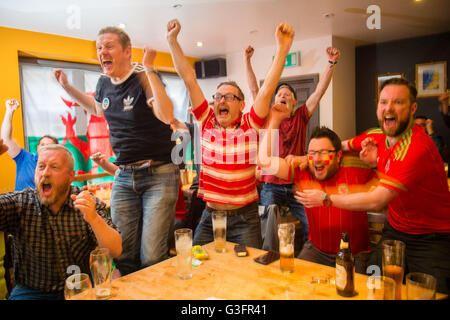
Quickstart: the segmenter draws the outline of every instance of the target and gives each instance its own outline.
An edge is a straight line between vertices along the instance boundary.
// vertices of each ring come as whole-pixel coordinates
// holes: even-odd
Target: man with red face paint
[[[307,152],[307,156],[297,157],[295,162],[288,162],[285,158],[267,157],[268,151],[267,143],[272,130],[277,129],[284,116],[289,116],[288,109],[283,105],[274,105],[272,109],[272,116],[269,122],[268,131],[261,143],[259,153],[259,163],[261,167],[271,171],[276,177],[295,182],[297,190],[317,189],[322,190],[330,194],[335,194],[359,192],[366,190],[377,183],[376,173],[356,157],[348,156],[342,157],[341,142],[338,136],[331,130],[325,127],[318,127],[312,132]],[[369,231],[366,211],[343,210],[330,206],[326,201],[320,206],[306,209],[309,226],[309,236],[300,253],[299,258],[310,261],[334,267],[336,254],[339,249],[339,245],[342,232],[349,233],[352,251],[355,256],[355,267],[357,272],[365,273],[369,247]],[[302,170],[307,165],[308,169]]]

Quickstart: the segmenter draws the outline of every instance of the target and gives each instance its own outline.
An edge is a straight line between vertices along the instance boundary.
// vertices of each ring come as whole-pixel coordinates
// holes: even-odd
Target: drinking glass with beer
[[[394,279],[396,283],[396,291],[395,300],[401,300],[401,292],[403,280],[404,272],[405,250],[405,243],[401,241],[397,240],[384,240],[382,243],[382,261],[383,275],[390,278]]]
[[[280,268],[282,272],[294,272],[294,247],[295,229],[295,225],[292,223],[283,223],[279,224],[278,231],[279,242],[280,262]]]
[[[92,180],[87,180],[87,183],[88,191],[94,195],[96,195],[97,188],[97,184],[95,180],[96,179],[90,179]]]
[[[366,284],[367,288],[367,300],[395,300],[396,289],[396,285],[395,281],[391,278],[383,276],[370,276],[367,280]]]
[[[214,211],[212,214],[212,218],[213,230],[215,245],[215,251],[221,253],[227,252],[226,251],[226,232],[227,220],[227,216],[225,211]]]

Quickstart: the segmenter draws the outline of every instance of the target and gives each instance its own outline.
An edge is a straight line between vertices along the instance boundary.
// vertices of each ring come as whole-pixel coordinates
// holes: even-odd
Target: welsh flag
[[[72,153],[75,159],[75,170],[77,174],[105,172],[88,157],[99,151],[110,161],[116,160],[109,141],[109,129],[103,114],[99,117],[86,113],[83,108],[73,101],[56,80],[53,74],[53,68],[36,65],[22,64],[22,94],[23,114],[25,135],[29,146],[29,151],[35,153],[39,138],[47,134],[57,137],[60,144],[68,148]],[[75,69],[63,69],[67,76],[69,82],[82,91],[94,96],[97,81],[100,76],[100,72]],[[113,181],[114,177],[107,177],[98,182]],[[75,185],[82,186],[86,182],[74,182]]]

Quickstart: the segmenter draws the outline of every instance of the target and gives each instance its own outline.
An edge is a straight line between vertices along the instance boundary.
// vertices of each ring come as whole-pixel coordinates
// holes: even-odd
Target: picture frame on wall
[[[447,87],[447,61],[441,61],[439,62],[434,62],[418,64],[415,65],[417,97],[427,97],[438,96],[446,91]]]
[[[375,103],[377,106],[378,101],[379,93],[380,88],[382,83],[387,80],[393,78],[404,78],[404,73],[402,72],[397,72],[395,73],[388,73],[376,75],[376,79],[375,84],[376,85],[375,92],[376,93],[375,97],[376,99]]]

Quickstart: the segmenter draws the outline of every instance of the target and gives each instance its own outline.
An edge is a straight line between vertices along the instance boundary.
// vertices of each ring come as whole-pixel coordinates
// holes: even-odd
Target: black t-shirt
[[[147,105],[145,92],[139,79],[139,73],[135,71],[123,82],[119,84],[113,84],[110,78],[102,75],[97,84],[95,100],[102,105],[104,116],[108,123],[110,132],[110,140],[112,148],[117,157],[115,164],[118,165],[128,164],[142,160],[151,159],[157,161],[171,161],[171,151],[175,144],[171,139],[172,132],[169,125],[165,124],[156,118],[151,108]]]

